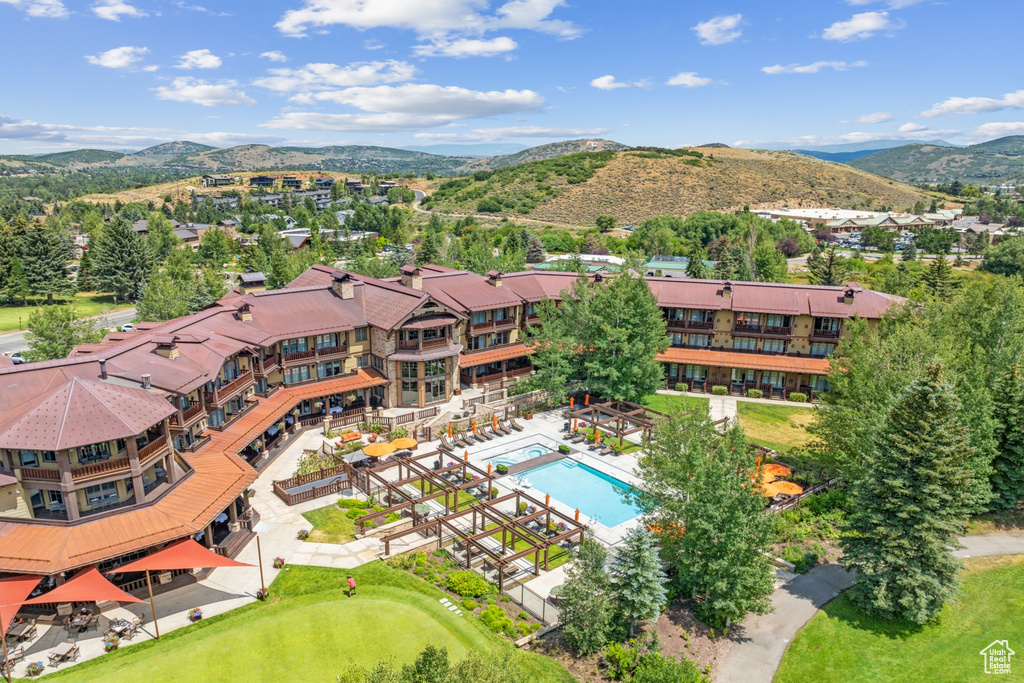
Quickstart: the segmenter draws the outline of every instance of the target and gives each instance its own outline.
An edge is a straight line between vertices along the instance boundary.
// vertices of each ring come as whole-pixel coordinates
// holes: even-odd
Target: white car
[[[11,354],[10,357],[14,364],[21,364],[27,362],[22,356],[20,350]]]
[[[134,323],[127,323],[121,326],[120,331],[122,332],[130,332],[132,331],[134,327]]]

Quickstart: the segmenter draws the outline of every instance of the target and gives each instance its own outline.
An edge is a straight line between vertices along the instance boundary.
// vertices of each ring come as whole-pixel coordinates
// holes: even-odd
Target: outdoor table
[[[110,622],[110,629],[116,633],[119,637],[123,637],[131,628],[131,624],[126,620],[123,619]]]
[[[20,623],[16,624],[7,631],[7,636],[19,640],[27,635],[30,630],[34,627],[34,625],[26,622],[27,623]]]
[[[86,615],[87,616],[78,616],[73,618],[69,625],[70,628],[80,631],[87,627],[90,617]]]
[[[50,661],[58,663],[66,659],[78,650],[78,646],[74,643],[70,642],[65,642],[58,645],[50,656]]]

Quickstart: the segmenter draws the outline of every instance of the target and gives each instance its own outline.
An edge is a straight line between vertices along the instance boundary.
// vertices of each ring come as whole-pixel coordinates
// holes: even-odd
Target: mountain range
[[[881,151],[847,161],[850,166],[901,181],[915,183],[960,181],[964,183],[989,185],[1024,181],[1024,136],[1010,136],[983,143],[962,147],[934,144],[911,144]]]

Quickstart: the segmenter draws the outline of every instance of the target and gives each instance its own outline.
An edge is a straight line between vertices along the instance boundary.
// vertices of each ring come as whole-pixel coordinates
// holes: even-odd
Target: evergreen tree
[[[137,313],[140,319],[148,321],[163,321],[183,316],[191,312],[188,299],[189,295],[188,291],[183,290],[182,283],[175,279],[167,271],[156,271],[147,279],[140,298],[136,303]]]
[[[437,234],[431,231],[426,231],[416,252],[416,265],[422,265],[436,263],[438,255],[438,238]]]
[[[5,299],[12,300],[21,300],[23,305],[27,305],[27,297],[32,294],[30,286],[20,259],[15,257],[7,274],[5,286],[2,291]]]
[[[540,263],[544,261],[546,254],[543,244],[538,236],[534,234],[530,234],[528,240],[526,252],[526,259],[527,263]]]
[[[56,306],[39,306],[30,314],[27,322],[28,328],[25,337],[29,344],[29,348],[25,355],[26,359],[33,362],[64,358],[70,353],[75,345],[99,342],[104,334],[93,325],[92,321],[78,319],[74,304]]]
[[[908,262],[913,261],[917,259],[917,251],[915,243],[912,240],[902,252],[901,257],[901,262]]]
[[[847,259],[843,257],[836,245],[831,245],[822,250],[815,250],[807,260],[807,264],[810,275],[810,281],[817,285],[838,286],[844,284],[849,276],[849,268],[847,264]]]
[[[560,615],[562,637],[569,646],[579,654],[586,655],[597,651],[607,643],[612,626],[613,606],[611,601],[609,580],[605,565],[608,553],[604,545],[591,538],[586,538],[580,546],[574,561],[568,566],[563,587]]]
[[[627,532],[615,555],[610,567],[612,593],[619,613],[627,625],[631,636],[639,622],[657,619],[667,599],[665,585],[667,581],[653,537],[643,526],[637,526]]]
[[[691,251],[686,270],[687,276],[692,279],[707,279],[712,275],[704,260],[706,255],[703,249],[696,249]]]
[[[71,258],[72,250],[70,242],[54,230],[37,225],[28,232],[21,240],[20,259],[31,292],[36,295],[45,295],[48,303],[53,303],[55,294],[73,294],[74,286],[68,277],[67,267]]]
[[[970,476],[964,462],[972,455],[966,429],[956,420],[960,399],[941,378],[941,366],[931,365],[924,377],[912,383],[893,406],[864,474],[853,485],[855,502],[842,543],[846,555],[840,561],[858,574],[848,596],[867,613],[883,618],[922,624],[934,618],[945,603],[957,597],[961,564],[950,552],[958,546],[956,535],[962,530],[968,511],[960,493],[969,483]]]
[[[990,506],[992,510],[1011,511],[1018,509],[1018,502],[1024,500],[1024,376],[1019,363],[1014,363],[1003,376],[1000,386],[1001,390],[996,396],[994,413],[996,420],[995,434],[997,451],[992,463],[991,483],[993,496]]]
[[[7,280],[12,270],[14,260],[20,260],[19,253],[19,244],[13,232],[1,215],[0,217],[0,290],[4,290],[7,286]]]
[[[938,298],[946,298],[958,284],[946,251],[941,251],[928,267],[922,278],[926,287],[932,295]]]
[[[160,212],[151,212],[148,219],[146,240],[154,260],[158,263],[164,263],[172,250],[181,245],[181,240],[174,234],[171,222]]]
[[[133,227],[131,223],[122,218],[116,218],[103,229],[91,248],[93,252],[91,258],[96,280],[101,290],[113,292],[121,300],[136,300],[141,296],[144,285],[153,265],[153,260],[145,240]]]
[[[76,285],[79,292],[91,292],[96,290],[96,284],[92,262],[91,249],[84,249],[81,257],[79,261],[79,269],[77,275]]]
[[[210,228],[202,235],[196,255],[199,261],[215,268],[222,268],[237,252],[237,242],[229,237],[226,232],[218,228]]]

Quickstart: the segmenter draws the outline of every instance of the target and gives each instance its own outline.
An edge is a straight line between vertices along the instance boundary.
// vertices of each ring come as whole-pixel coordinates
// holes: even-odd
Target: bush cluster
[[[496,591],[495,587],[484,579],[478,574],[472,571],[456,571],[448,575],[447,582],[448,589],[460,596],[465,597],[475,598],[488,595]]]

